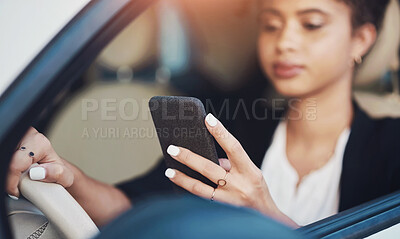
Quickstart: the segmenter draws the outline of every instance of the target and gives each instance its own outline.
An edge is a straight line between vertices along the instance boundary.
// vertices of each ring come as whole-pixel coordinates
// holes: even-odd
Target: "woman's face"
[[[354,42],[352,35],[351,18],[351,9],[345,4],[336,0],[261,0],[259,17],[260,31],[258,41],[258,50],[263,70],[268,76],[279,93],[291,97],[303,97],[319,93],[331,85],[341,80],[351,81],[353,69],[350,63],[353,58]]]

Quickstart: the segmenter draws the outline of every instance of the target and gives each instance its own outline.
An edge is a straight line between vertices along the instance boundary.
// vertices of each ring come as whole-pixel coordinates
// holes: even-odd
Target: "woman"
[[[302,0],[263,0],[259,2],[260,16],[259,52],[262,68],[278,92],[293,99],[283,120],[265,119],[235,120],[239,126],[234,133],[237,139],[211,114],[205,118],[206,126],[226,154],[228,159],[221,159],[220,166],[216,165],[184,148],[172,145],[168,147],[168,152],[175,159],[191,167],[219,185],[217,189],[201,183],[173,169],[167,169],[164,174],[174,183],[199,196],[236,205],[250,207],[295,227],[306,224],[399,189],[400,151],[395,144],[400,142],[400,120],[372,120],[352,102],[352,79],[356,68],[375,41],[387,1],[375,0]],[[118,189],[91,179],[74,166],[59,157],[44,136],[32,128],[22,140],[11,162],[7,185],[7,192],[14,197],[20,196],[17,188],[19,175],[34,162],[39,162],[40,166],[30,170],[31,179],[58,183],[64,186],[83,207],[97,224],[102,225],[132,206],[127,195],[134,197],[144,191],[157,191],[170,190],[170,185],[159,178],[166,166],[161,164],[147,176],[122,185]],[[310,117],[310,102],[314,110]]]

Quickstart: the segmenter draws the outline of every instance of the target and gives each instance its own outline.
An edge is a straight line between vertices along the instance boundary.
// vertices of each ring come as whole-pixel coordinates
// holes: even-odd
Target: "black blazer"
[[[340,185],[339,211],[345,210],[389,193],[400,190],[400,119],[372,119],[354,103],[354,118],[351,127],[351,131],[344,154]],[[284,112],[280,111],[276,112],[268,111],[262,106],[251,108],[249,103],[247,112],[238,113],[230,120],[221,120],[232,134],[239,140],[246,151],[255,164],[260,167],[265,154],[271,143],[273,134]],[[163,175],[167,167],[161,159],[158,164],[147,174],[136,179],[116,185],[122,190],[135,202],[141,198],[154,194],[169,192],[173,190],[172,183]],[[217,148],[219,157],[227,157],[218,145]],[[266,119],[260,120],[263,115]]]

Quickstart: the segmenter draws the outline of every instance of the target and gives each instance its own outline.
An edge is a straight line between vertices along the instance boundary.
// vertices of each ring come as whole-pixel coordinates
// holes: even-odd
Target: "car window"
[[[238,1],[228,9],[223,8],[223,4],[217,4],[213,10],[196,1],[189,3],[182,1],[164,1],[152,6],[131,23],[103,50],[76,87],[77,91],[70,96],[56,115],[54,120],[49,126],[48,135],[59,153],[81,167],[92,176],[113,183],[142,174],[151,168],[162,157],[157,138],[152,132],[153,126],[146,102],[152,95],[199,95],[206,91],[206,87],[222,89],[226,92],[236,92],[251,75],[245,72],[254,72],[257,59],[256,48],[257,29],[255,23],[256,9],[249,4],[247,12],[235,12],[243,7]],[[395,117],[400,116],[400,108],[393,95],[381,96],[392,91],[391,87],[392,79],[389,68],[375,70],[381,73],[379,77],[366,84],[365,82],[357,83],[355,96],[361,107],[374,117],[390,116]],[[383,29],[383,34],[389,34],[393,25]],[[200,72],[202,77],[192,77]],[[269,92],[265,92],[266,97],[270,97]],[[205,20],[201,20],[204,15],[208,16]]]

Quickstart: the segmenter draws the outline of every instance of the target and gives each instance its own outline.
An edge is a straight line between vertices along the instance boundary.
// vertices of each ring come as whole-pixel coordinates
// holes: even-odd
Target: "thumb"
[[[65,188],[67,188],[71,186],[73,182],[74,178],[72,171],[70,170],[65,166],[59,163],[55,163],[54,162],[50,163],[47,163],[39,164],[36,166],[32,167],[29,171],[30,180],[39,181],[50,183],[56,183],[61,185]]]

